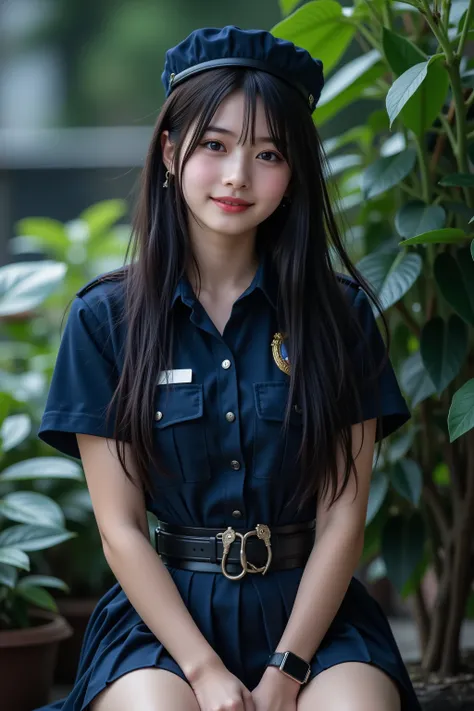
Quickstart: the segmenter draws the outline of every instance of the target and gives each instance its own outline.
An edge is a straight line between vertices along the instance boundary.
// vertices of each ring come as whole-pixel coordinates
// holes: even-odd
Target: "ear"
[[[168,130],[164,130],[161,135],[160,139],[163,159],[163,161],[167,169],[172,173],[173,161],[174,158],[175,144],[170,141]]]

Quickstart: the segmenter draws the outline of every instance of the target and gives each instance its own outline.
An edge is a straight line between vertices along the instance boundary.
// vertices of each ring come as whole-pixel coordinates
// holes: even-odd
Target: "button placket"
[[[218,366],[217,375],[219,394],[219,401],[222,408],[221,420],[222,426],[221,433],[221,450],[224,457],[224,465],[222,471],[222,484],[225,489],[225,506],[229,523],[238,519],[242,521],[245,517],[245,504],[243,494],[245,474],[245,469],[241,447],[241,427],[238,408],[239,402],[239,394],[235,359],[225,344],[221,343],[215,349],[215,354]]]

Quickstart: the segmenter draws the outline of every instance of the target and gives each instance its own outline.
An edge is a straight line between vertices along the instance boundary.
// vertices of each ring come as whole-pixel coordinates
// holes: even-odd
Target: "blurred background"
[[[109,198],[133,199],[132,193],[138,170],[143,163],[154,122],[164,97],[161,77],[166,49],[180,41],[196,27],[235,24],[244,28],[259,27],[269,29],[282,19],[277,0],[235,2],[216,0],[138,0],[122,2],[115,0],[4,0],[0,5],[0,44],[2,51],[0,70],[0,263],[7,262],[7,243],[17,221],[27,215],[46,215],[61,221],[70,220],[90,204]],[[325,136],[337,134],[345,123],[344,111],[322,132]],[[23,252],[16,259],[32,258]],[[350,46],[348,55],[360,50]]]

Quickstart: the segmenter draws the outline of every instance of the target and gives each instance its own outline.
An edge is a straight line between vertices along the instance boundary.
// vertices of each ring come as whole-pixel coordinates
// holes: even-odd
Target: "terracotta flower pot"
[[[64,685],[73,683],[76,675],[83,639],[87,624],[99,598],[59,598],[57,602],[60,614],[63,616],[72,628],[72,635],[60,643],[54,678],[55,683]]]
[[[30,711],[47,703],[52,683],[58,645],[60,641],[69,637],[72,633],[70,626],[62,616],[36,609],[32,615],[34,626],[24,629],[0,631],[0,690],[2,711]]]

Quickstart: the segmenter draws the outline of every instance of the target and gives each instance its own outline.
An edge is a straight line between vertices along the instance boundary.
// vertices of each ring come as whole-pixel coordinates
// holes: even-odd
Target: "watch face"
[[[287,674],[293,677],[300,682],[304,681],[308,672],[308,664],[302,659],[292,653],[289,653],[284,662],[283,671]]]

